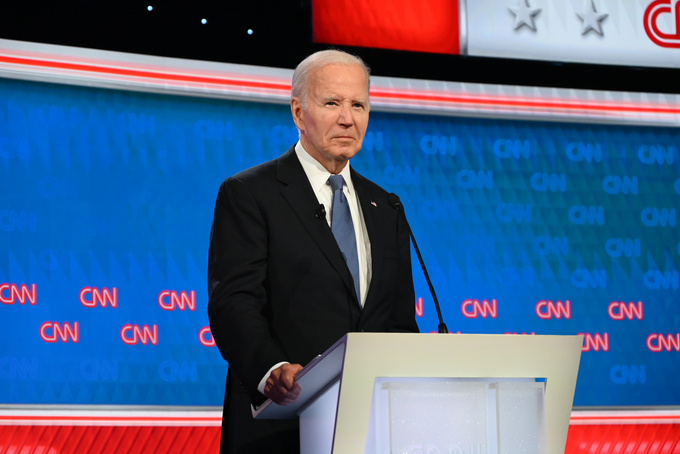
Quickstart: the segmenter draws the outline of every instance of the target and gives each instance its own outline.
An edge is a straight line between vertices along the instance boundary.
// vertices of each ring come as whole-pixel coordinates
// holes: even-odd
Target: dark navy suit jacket
[[[388,192],[351,170],[352,180],[359,199],[371,245],[372,277],[363,310],[358,303],[349,270],[326,220],[316,216],[319,203],[292,146],[280,157],[227,178],[219,188],[210,239],[208,274],[209,300],[208,310],[212,334],[222,355],[229,363],[224,409],[221,453],[298,452],[298,421],[255,421],[250,414],[250,403],[258,404],[266,399],[257,390],[258,383],[271,366],[282,361],[305,365],[348,332],[417,332],[408,232],[403,218],[387,204]]]

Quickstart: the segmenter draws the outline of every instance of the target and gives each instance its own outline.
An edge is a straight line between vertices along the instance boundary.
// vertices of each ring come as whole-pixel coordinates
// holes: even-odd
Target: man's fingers
[[[280,405],[287,405],[295,401],[301,392],[300,386],[295,382],[294,377],[303,367],[298,364],[284,364],[271,372],[266,382],[264,395],[269,398],[274,402]]]
[[[277,380],[278,380],[282,372],[281,366],[271,371],[270,375],[267,381],[272,380],[276,381]]]
[[[281,376],[280,378],[280,382],[282,386],[286,388],[286,390],[288,390],[292,389],[295,384],[295,374],[290,371],[284,371]]]
[[[280,367],[281,373],[279,380],[287,390],[291,390],[295,386],[299,386],[295,384],[294,378],[301,369],[302,371],[302,366],[298,364],[285,364]]]

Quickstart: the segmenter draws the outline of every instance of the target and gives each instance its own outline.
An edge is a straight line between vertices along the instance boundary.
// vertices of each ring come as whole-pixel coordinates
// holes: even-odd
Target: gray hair
[[[363,69],[366,76],[367,84],[367,101],[370,88],[370,69],[361,58],[355,56],[343,51],[330,49],[332,50],[327,50],[319,51],[307,57],[296,67],[292,81],[292,97],[298,97],[304,107],[306,107],[309,90],[308,84],[311,74],[327,65],[358,65]]]

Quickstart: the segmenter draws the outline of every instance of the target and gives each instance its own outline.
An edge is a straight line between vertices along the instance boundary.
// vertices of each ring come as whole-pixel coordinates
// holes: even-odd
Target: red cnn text
[[[647,347],[650,351],[655,352],[660,352],[664,350],[669,351],[669,352],[674,350],[679,353],[680,349],[680,333],[664,335],[660,333],[653,333],[648,336],[646,342]]]
[[[37,288],[36,284],[31,284],[30,289],[26,284],[21,284],[21,286],[11,283],[0,284],[0,302],[9,305],[13,304],[17,301],[23,305],[28,301],[31,305],[35,305],[37,301]]]
[[[43,323],[40,327],[40,336],[43,341],[51,343],[56,343],[59,339],[63,342],[68,342],[69,337],[73,343],[78,343],[79,339],[79,322],[74,322],[73,324],[65,323],[61,324],[57,322],[48,322]]]
[[[415,308],[416,314],[419,317],[423,317],[424,313],[424,302],[423,298],[419,297],[416,302]]]
[[[112,308],[116,308],[118,303],[118,290],[114,286],[112,289],[104,288],[100,289],[96,287],[84,287],[79,294],[79,299],[81,304],[86,307],[96,307],[98,304],[102,307],[107,307],[109,304]]]
[[[634,318],[641,320],[643,319],[643,304],[640,300],[637,304],[633,302],[626,303],[622,301],[620,302],[614,301],[609,304],[607,312],[611,319],[616,320],[622,320],[626,318],[630,320]]]
[[[134,345],[140,343],[146,345],[150,342],[153,345],[157,345],[158,341],[158,326],[153,324],[151,329],[148,325],[141,326],[137,325],[128,324],[123,326],[120,332],[121,341],[128,345]]]
[[[481,301],[474,299],[466,299],[461,306],[461,313],[467,318],[476,318],[479,316],[486,318],[490,315],[493,319],[497,317],[497,299],[492,299],[490,303],[486,299]]]
[[[584,345],[582,348],[582,352],[597,351],[601,350],[605,352],[609,351],[609,340],[608,333],[604,333],[602,336],[600,333],[590,334],[592,333],[578,333],[578,335],[584,336]]]
[[[216,345],[209,326],[207,326],[202,328],[199,332],[199,341],[203,346],[208,347],[213,347]]]
[[[570,319],[571,315],[571,305],[569,300],[567,300],[563,303],[559,300],[555,302],[548,300],[540,300],[535,307],[535,312],[538,317],[542,319],[550,319],[554,317],[560,319],[563,317],[566,319]]]
[[[183,311],[187,307],[192,311],[194,311],[196,306],[196,298],[195,291],[190,291],[189,293],[182,291],[179,293],[169,290],[164,290],[159,293],[158,298],[158,304],[162,309],[170,311],[178,308]]]

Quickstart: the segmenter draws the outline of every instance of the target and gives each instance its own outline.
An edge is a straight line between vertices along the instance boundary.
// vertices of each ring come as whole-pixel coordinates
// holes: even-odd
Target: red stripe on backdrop
[[[520,107],[540,109],[544,108],[568,111],[572,110],[579,111],[619,111],[646,113],[671,114],[680,114],[680,108],[665,107],[637,104],[619,104],[600,102],[591,102],[556,100],[542,100],[538,98],[517,97],[513,98],[507,97],[499,97],[495,98],[469,95],[460,96],[423,93],[387,92],[371,90],[370,95],[373,100],[377,98],[395,99],[418,102],[437,102],[475,106],[480,105],[497,106]]]
[[[21,453],[62,454],[159,454],[163,453],[192,454],[215,454],[219,453],[220,427],[160,427],[120,426],[116,427],[106,426],[97,427],[85,426],[0,426],[0,454]]]
[[[248,80],[223,78],[188,74],[176,74],[165,72],[132,68],[104,66],[90,64],[44,60],[28,58],[8,56],[0,56],[0,63],[7,63],[28,66],[78,71],[85,73],[97,73],[107,75],[113,75],[137,77],[173,81],[200,83],[232,86],[290,91],[291,84],[285,84]]]
[[[219,453],[220,427],[106,426],[0,426],[0,454],[18,453],[73,454],[87,453],[94,454],[199,454],[215,454]],[[680,454],[680,424],[617,424],[613,425],[588,425],[570,426],[565,454]]]
[[[449,54],[460,54],[458,0],[452,0],[326,0],[312,0],[313,22],[313,40],[318,43]]]
[[[617,424],[615,425],[574,425],[570,426],[566,445],[565,454],[680,454],[680,424]]]
[[[58,423],[65,421],[108,421],[145,422],[153,421],[170,422],[182,422],[186,421],[195,422],[210,422],[221,421],[221,417],[173,417],[159,416],[155,417],[143,416],[138,417],[130,416],[94,416],[90,415],[86,416],[55,416],[51,415],[47,416],[35,415],[0,415],[0,421],[42,421]]]
[[[667,420],[671,421],[680,419],[680,417],[676,415],[641,415],[619,416],[574,416],[572,413],[571,420],[572,423],[580,421],[594,421],[606,419],[622,421],[631,420],[634,422],[644,420]]]

